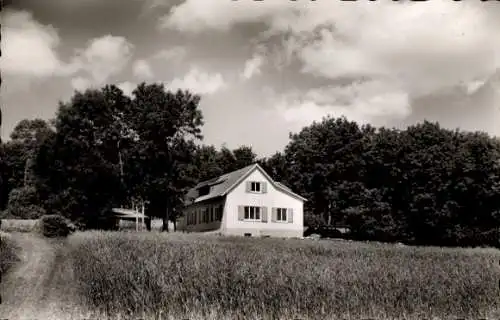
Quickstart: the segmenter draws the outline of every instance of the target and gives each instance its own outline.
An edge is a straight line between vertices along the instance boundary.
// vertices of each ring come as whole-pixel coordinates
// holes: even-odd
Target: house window
[[[216,219],[217,221],[221,221],[222,220],[222,216],[223,208],[220,204],[217,208],[216,206]]]
[[[277,208],[276,214],[276,221],[279,222],[287,222],[287,209],[285,208]]]
[[[261,209],[260,207],[246,206],[244,208],[244,220],[253,220],[253,221],[262,219],[261,218]]]
[[[203,211],[203,223],[208,223],[208,208],[204,208]]]
[[[251,189],[250,187],[251,192],[261,192],[261,183],[259,182],[251,182]]]
[[[194,211],[190,211],[189,213],[188,211],[188,224],[190,225],[194,225],[195,223],[195,213]]]

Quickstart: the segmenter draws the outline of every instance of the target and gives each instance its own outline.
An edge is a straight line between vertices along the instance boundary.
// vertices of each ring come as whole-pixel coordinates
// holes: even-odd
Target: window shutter
[[[276,222],[277,218],[277,208],[274,208],[273,206],[271,216],[271,222]]]
[[[244,206],[238,206],[238,219],[239,221],[243,221],[244,219]]]
[[[261,185],[262,191],[261,189],[262,193],[267,193],[267,182],[262,182]]]
[[[268,212],[267,207],[261,207],[261,221],[265,223],[268,221]]]
[[[287,211],[288,224],[289,223],[293,223],[293,210],[292,208],[288,208]]]
[[[246,184],[246,192],[251,192],[251,181],[247,181]]]

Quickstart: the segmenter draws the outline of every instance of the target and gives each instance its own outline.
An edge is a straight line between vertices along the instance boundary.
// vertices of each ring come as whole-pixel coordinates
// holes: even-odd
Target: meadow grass
[[[69,257],[78,293],[87,307],[104,315],[127,314],[166,319],[279,319],[399,319],[500,318],[498,251],[491,249],[459,249],[425,248],[351,242],[265,239],[186,235],[169,235],[154,233],[85,232],[72,235],[69,239]]]
[[[9,234],[0,231],[0,273],[2,275],[10,269],[15,263],[19,261],[18,253],[19,255],[19,249],[14,242]]]
[[[1,222],[0,230],[6,232],[34,232],[38,231],[39,224],[39,220],[37,219],[2,219],[2,224]]]

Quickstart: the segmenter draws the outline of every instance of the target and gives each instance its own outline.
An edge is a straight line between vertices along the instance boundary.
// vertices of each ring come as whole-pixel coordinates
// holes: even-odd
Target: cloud
[[[256,3],[253,1],[229,1],[207,0],[188,0],[176,6],[172,7],[169,14],[160,19],[159,24],[159,28],[172,28],[180,31],[195,32],[202,32],[210,29],[214,29],[222,31],[228,31],[233,24],[245,22],[254,22],[262,19],[271,17],[275,14],[283,10],[283,1],[277,0],[268,0]]]
[[[4,74],[9,75],[35,77],[42,78],[66,73],[65,65],[59,58],[56,50],[60,43],[60,39],[56,29],[49,25],[44,25],[34,20],[31,13],[24,11],[5,11],[2,20],[2,36],[1,47],[2,51],[1,68]]]
[[[79,76],[72,78],[70,82],[73,89],[78,91],[83,92],[87,89],[91,88],[92,86],[92,81],[87,78]]]
[[[136,61],[135,61],[132,68],[134,76],[135,76],[141,79],[148,79],[153,78],[154,74],[149,63],[145,60],[141,59]]]
[[[224,2],[204,0],[188,0],[172,9],[169,15],[163,19],[165,26],[191,32],[200,32],[207,29],[226,30],[237,23],[264,22],[268,25],[267,34],[286,33],[288,37],[284,44],[296,47],[295,52],[304,65],[304,72],[331,78],[364,75],[389,75],[405,83],[408,88],[416,93],[425,93],[431,90],[490,73],[500,66],[500,38],[496,37],[494,24],[488,15],[488,11],[475,3],[455,3],[444,0],[422,3],[379,2],[367,4],[332,2],[317,2],[304,6],[297,3],[274,0],[258,3],[247,1]]]
[[[127,81],[120,83],[116,86],[119,88],[124,92],[124,94],[130,97],[132,97],[132,93],[134,89],[135,90],[137,86],[137,84]]]
[[[240,76],[243,79],[247,80],[261,73],[261,68],[264,62],[264,58],[261,55],[255,54],[251,59],[247,60],[245,64],[244,69]]]
[[[378,92],[361,98],[354,95],[345,97],[348,101],[341,104],[322,104],[314,97],[299,104],[324,113],[338,111],[360,119],[368,119],[392,112],[401,115],[409,112],[408,101],[443,91],[447,88],[471,83],[492,74],[500,67],[500,38],[495,33],[500,27],[500,11],[479,2],[455,2],[444,0],[429,1],[424,3],[404,2],[345,3],[337,1],[325,1],[309,2],[307,6],[300,2],[269,0],[261,2],[245,1],[187,0],[173,8],[160,22],[162,27],[192,33],[200,33],[212,31],[227,32],[241,24],[253,23],[266,25],[267,29],[256,38],[257,43],[267,45],[269,60],[276,54],[285,62],[300,61],[302,73],[334,82],[339,79],[367,79],[379,84]],[[276,41],[280,43],[281,50],[275,51]],[[298,108],[296,103],[291,103],[291,108]]]
[[[159,59],[165,60],[171,62],[179,62],[186,56],[187,52],[187,51],[184,47],[177,46],[170,48],[161,50],[154,55],[154,58]]]
[[[129,62],[132,55],[133,45],[127,41],[124,37],[108,35],[90,40],[86,48],[82,50],[78,50],[76,55],[73,59],[73,64],[75,68],[87,74],[94,85],[102,85],[112,76],[119,74]]]
[[[384,125],[391,120],[399,120],[407,116],[410,112],[410,100],[408,94],[394,86],[381,81],[369,81],[365,82],[356,82],[352,84],[343,86],[327,86],[308,90],[307,92],[297,92],[282,96],[274,95],[274,103],[275,107],[280,113],[285,121],[303,126],[310,124],[311,122],[321,120],[326,114],[335,117],[345,116],[350,119],[362,123],[371,123],[377,125]]]
[[[194,66],[185,76],[181,78],[177,78],[165,85],[167,88],[172,90],[183,89],[187,89],[192,91],[197,94],[212,94],[226,87],[225,81],[221,74],[217,73],[215,74],[211,74],[203,72]]]

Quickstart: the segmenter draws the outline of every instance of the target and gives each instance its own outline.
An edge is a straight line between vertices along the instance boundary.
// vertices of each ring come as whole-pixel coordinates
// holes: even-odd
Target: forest
[[[7,140],[0,142],[0,218],[35,219],[47,214],[60,214],[72,220],[82,229],[105,228],[110,208],[128,205],[133,201],[147,200],[146,215],[164,219],[164,229],[168,232],[168,220],[174,222],[180,215],[185,193],[198,182],[258,162],[272,177],[308,199],[305,205],[305,225],[310,227],[347,226],[353,239],[424,245],[455,246],[498,246],[500,225],[500,140],[483,132],[470,132],[442,128],[439,124],[427,121],[402,129],[362,125],[344,118],[327,117],[291,134],[285,148],[268,157],[259,158],[250,146],[242,145],[235,149],[204,144],[202,132],[204,121],[200,106],[201,96],[187,91],[169,91],[162,85],[141,83],[129,98],[114,84],[83,92],[76,91],[69,101],[60,102],[56,116],[52,120],[26,119],[18,123]]]

